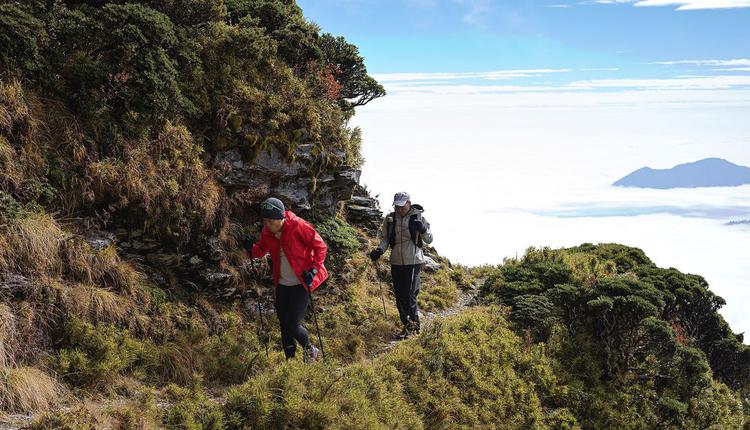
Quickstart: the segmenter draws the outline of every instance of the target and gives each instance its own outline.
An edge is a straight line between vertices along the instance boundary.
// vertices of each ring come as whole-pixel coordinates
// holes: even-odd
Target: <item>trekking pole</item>
[[[261,304],[259,299],[257,303],[257,306],[258,314],[260,322],[259,331],[262,330],[265,334],[265,326],[262,314],[262,309]],[[263,341],[267,358],[269,357],[269,349],[267,340],[267,336],[263,335]],[[260,337],[260,332],[258,335],[259,339]]]
[[[388,318],[386,308],[384,293],[383,287],[382,283],[379,283],[380,287],[382,305],[383,305],[384,316],[386,319]],[[375,265],[375,261],[371,260],[376,271],[377,273],[377,268]]]
[[[383,306],[384,316],[387,320],[388,317],[387,314],[385,301],[383,287],[381,282],[380,284],[381,298]]]
[[[311,286],[313,282],[307,283],[308,291],[308,295],[310,300],[311,308],[313,313],[314,321],[320,345],[320,349],[321,355],[324,360],[325,357],[323,343],[319,326],[318,322],[316,309],[315,309]]]
[[[261,302],[262,296],[258,288],[257,283],[257,271],[253,260],[251,258],[250,264],[253,270],[254,277],[256,278],[256,286],[255,291],[257,296],[256,305],[257,312],[260,325],[257,325],[256,333],[259,340],[261,339],[261,332],[265,333],[265,327],[264,320],[262,314],[262,307]],[[263,336],[263,343],[265,348],[266,356],[269,359],[269,349],[267,340],[267,336]],[[243,282],[247,285],[244,275],[244,270],[242,273]]]
[[[409,288],[409,292],[410,290],[411,292],[415,285],[415,272],[417,264],[416,265],[417,255],[417,243],[419,240],[420,233],[418,231],[416,235],[415,235],[414,246],[414,260],[412,266],[410,283]],[[418,312],[420,311],[417,311],[417,319],[418,317]]]

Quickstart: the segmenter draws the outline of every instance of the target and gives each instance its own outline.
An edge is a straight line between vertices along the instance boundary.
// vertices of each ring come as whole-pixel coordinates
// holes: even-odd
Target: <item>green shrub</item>
[[[189,387],[182,387],[172,384],[168,385],[165,390],[167,397],[173,404],[167,410],[164,417],[164,427],[171,430],[220,430],[224,428],[222,411],[220,406],[207,398],[204,392],[201,377],[195,377]]]
[[[513,429],[520,428],[548,428],[546,422],[555,420],[547,414],[559,414],[555,407],[565,399],[565,392],[552,371],[551,362],[540,347],[525,348],[521,340],[509,328],[502,309],[498,308],[471,309],[445,320],[438,320],[417,339],[401,343],[392,353],[382,357],[381,361],[399,370],[403,375],[405,394],[423,420],[425,428],[471,428],[484,427]]]
[[[451,278],[447,269],[441,269],[435,273],[423,273],[421,276],[421,290],[417,297],[420,309],[426,312],[443,310],[451,306],[457,301],[459,294],[459,290]]]
[[[44,27],[44,23],[18,6],[12,4],[0,4],[0,68],[0,78],[12,76],[18,77],[26,73],[38,71],[43,65],[42,51],[47,42],[47,33]]]
[[[322,217],[312,218],[311,222],[329,247],[328,255],[335,263],[335,265],[339,265],[346,259],[350,257],[360,249],[360,244],[357,231],[342,218],[338,216],[332,217]]]
[[[252,325],[245,324],[240,316],[232,311],[221,316],[223,329],[207,338],[199,347],[204,361],[203,369],[207,379],[213,384],[230,384],[242,381],[266,368],[269,364],[262,341],[257,335],[257,328]],[[266,327],[266,330],[277,330],[277,327]],[[270,325],[270,320],[265,322]]]
[[[54,358],[56,368],[63,379],[74,385],[82,387],[101,387],[111,383],[126,370],[134,371],[137,365],[143,362],[145,357],[151,356],[154,351],[148,344],[135,339],[128,332],[115,326],[102,324],[96,326],[78,317],[74,316],[64,324],[62,336],[63,341],[62,346]]]
[[[352,365],[339,369],[331,362],[306,366],[297,361],[290,361],[266,373],[258,376],[242,385],[229,390],[225,411],[228,429],[258,428],[353,429],[421,429],[421,423],[402,395],[398,380],[398,374],[394,368],[376,368],[368,364]]]

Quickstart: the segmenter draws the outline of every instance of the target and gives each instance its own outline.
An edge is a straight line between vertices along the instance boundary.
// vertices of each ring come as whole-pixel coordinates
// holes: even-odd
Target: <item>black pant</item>
[[[286,358],[290,358],[294,357],[296,350],[295,339],[302,347],[308,347],[310,343],[308,332],[301,324],[306,314],[309,299],[307,290],[300,284],[293,286],[278,285],[276,289],[275,308],[280,324],[282,344]]]
[[[391,265],[391,271],[396,299],[396,303],[401,321],[404,325],[408,324],[410,320],[419,325],[417,298],[420,288],[420,272],[422,264],[416,265]]]

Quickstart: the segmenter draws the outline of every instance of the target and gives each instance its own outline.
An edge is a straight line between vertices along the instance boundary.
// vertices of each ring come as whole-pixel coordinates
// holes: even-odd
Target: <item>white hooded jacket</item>
[[[414,215],[423,222],[428,230],[423,234],[419,234],[423,242],[428,244],[433,241],[433,236],[431,231],[429,222],[422,216],[423,210],[420,205],[412,205],[409,211],[405,216],[401,217],[395,212],[388,215],[383,222],[378,237],[380,241],[378,248],[384,252],[390,245],[389,229],[389,223],[395,221],[395,228],[394,226],[395,238],[394,245],[391,251],[390,259],[391,265],[406,265],[423,264],[425,260],[422,248],[416,245],[412,239],[409,228],[409,220]]]

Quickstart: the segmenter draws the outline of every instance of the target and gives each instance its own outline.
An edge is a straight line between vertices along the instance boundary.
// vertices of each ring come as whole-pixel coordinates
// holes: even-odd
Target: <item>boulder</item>
[[[355,195],[349,200],[345,202],[346,216],[348,221],[361,226],[373,233],[379,229],[382,222],[383,214],[380,208],[378,200],[369,196],[367,192],[364,188],[357,186],[354,191]]]
[[[101,250],[106,248],[110,246],[115,240],[115,235],[112,233],[104,231],[92,231],[87,234],[84,239],[94,250]]]
[[[439,263],[432,258],[428,256],[425,256],[424,259],[425,261],[423,267],[425,271],[431,272],[435,272],[439,270],[441,266],[440,263]]]

